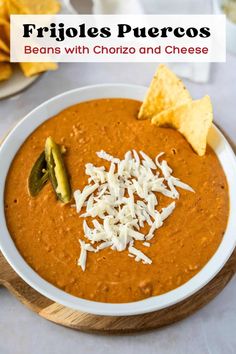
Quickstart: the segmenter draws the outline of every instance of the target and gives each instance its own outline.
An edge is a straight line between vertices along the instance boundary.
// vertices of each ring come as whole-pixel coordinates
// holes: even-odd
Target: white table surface
[[[88,354],[96,352],[96,354],[129,354],[157,353],[164,354],[236,354],[236,278],[234,278],[222,293],[204,308],[185,320],[165,328],[142,334],[122,336],[110,336],[86,334],[58,326],[43,319],[28,310],[3,288],[0,286],[0,354],[68,354],[75,353]],[[85,85],[104,83],[127,83],[148,85],[156,66],[155,64],[103,64],[62,64],[57,72],[46,73],[31,87],[16,97],[0,101],[0,138],[21,118],[40,103],[55,95],[64,91]],[[187,86],[194,98],[199,98],[207,93],[212,97],[215,114],[215,121],[221,125],[236,144],[236,57],[228,55],[226,64],[213,64],[211,68],[211,81],[206,84],[198,84],[186,81]]]

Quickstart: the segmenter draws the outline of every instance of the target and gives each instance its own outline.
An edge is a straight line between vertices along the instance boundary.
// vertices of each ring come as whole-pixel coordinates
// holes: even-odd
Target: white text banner
[[[60,62],[225,62],[225,15],[220,15],[11,15],[11,62],[47,62],[51,61]]]

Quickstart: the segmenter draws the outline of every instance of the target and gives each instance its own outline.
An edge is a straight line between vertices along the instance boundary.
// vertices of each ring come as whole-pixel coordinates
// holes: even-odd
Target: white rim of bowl
[[[227,228],[221,243],[214,255],[202,269],[192,278],[188,282],[173,290],[161,295],[155,296],[139,301],[127,303],[105,303],[92,301],[79,298],[69,294],[59,289],[42,278],[28,265],[18,251],[7,229],[4,210],[4,188],[7,175],[8,169],[17,150],[30,133],[24,134],[28,121],[31,121],[33,116],[39,114],[45,107],[48,114],[46,119],[42,119],[36,123],[31,127],[31,132],[44,121],[63,109],[72,105],[86,100],[79,100],[79,95],[77,101],[70,97],[76,94],[81,94],[95,91],[99,91],[99,95],[94,93],[87,101],[100,98],[128,98],[142,100],[148,88],[141,86],[122,84],[103,84],[82,87],[65,92],[49,99],[37,107],[24,117],[12,130],[5,139],[0,148],[0,160],[2,161],[0,172],[0,221],[1,225],[0,244],[0,249],[6,259],[19,276],[28,284],[37,291],[48,298],[64,306],[80,311],[97,315],[116,316],[127,316],[141,314],[155,311],[172,306],[191,296],[202,288],[214,278],[216,274],[220,271],[231,255],[236,245],[236,230],[236,218],[233,217],[233,212],[236,208],[236,197],[236,157],[231,147],[219,129],[213,126],[210,134],[215,136],[216,140],[213,147],[218,156],[221,154],[221,161],[228,157],[230,167],[225,172],[229,187],[230,201],[230,210]],[[67,98],[69,103],[65,105],[61,104],[59,109],[51,108],[50,106]],[[10,147],[14,146],[13,139],[18,147],[14,153],[9,154]],[[125,95],[124,93],[125,89],[130,92]],[[25,136],[20,139],[20,133]],[[50,112],[51,109],[54,113]]]

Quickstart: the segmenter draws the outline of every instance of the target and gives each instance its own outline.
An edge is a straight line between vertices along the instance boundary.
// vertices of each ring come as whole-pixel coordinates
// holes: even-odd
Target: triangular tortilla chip
[[[38,74],[45,71],[51,70],[55,70],[59,67],[58,66],[56,63],[50,62],[28,62],[23,62],[19,64],[25,76],[28,77]]]
[[[9,14],[55,14],[59,12],[60,10],[60,3],[56,0],[34,0],[36,1],[28,0],[8,0],[8,4],[7,2]]]
[[[158,68],[154,76],[138,115],[138,119],[151,119],[155,115],[165,110],[173,107],[179,105],[183,104],[191,100],[191,96],[185,87],[183,83],[169,68],[162,64]]]
[[[186,139],[190,144],[194,150],[199,156],[203,156],[205,154],[207,142],[207,136],[213,120],[212,104],[209,96],[206,96],[199,100],[192,101],[177,107],[164,111],[153,117],[151,122],[159,126],[169,126],[174,128],[178,130]]]
[[[6,80],[10,78],[9,77],[12,75],[12,69],[9,63],[0,63],[0,81]]]

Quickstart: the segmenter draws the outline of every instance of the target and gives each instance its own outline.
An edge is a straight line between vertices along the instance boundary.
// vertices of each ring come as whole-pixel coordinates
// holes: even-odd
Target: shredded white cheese
[[[97,167],[90,163],[86,164],[85,168],[85,172],[88,176],[88,185],[81,191],[77,189],[74,193],[75,205],[77,213],[84,218],[83,224],[84,236],[88,243],[80,239],[81,252],[78,260],[78,264],[84,272],[86,266],[87,252],[98,252],[109,247],[115,251],[123,251],[128,249],[128,255],[134,258],[137,262],[141,261],[145,264],[151,264],[152,260],[134,246],[134,242],[138,241],[148,248],[151,244],[148,241],[152,239],[155,235],[156,230],[162,227],[163,223],[173,212],[176,205],[174,201],[162,209],[157,210],[158,204],[158,192],[172,199],[179,199],[179,192],[176,187],[192,192],[195,192],[191,187],[172,175],[172,170],[169,166],[166,160],[159,161],[163,153],[158,154],[154,161],[142,151],[138,152],[134,150],[126,153],[123,160],[114,157],[104,151],[97,152],[98,157],[109,162],[111,167],[107,170],[104,166]],[[149,231],[145,235],[141,230],[145,225],[149,225]],[[88,225],[86,218],[92,218],[91,225]],[[83,208],[85,213],[80,213]]]

